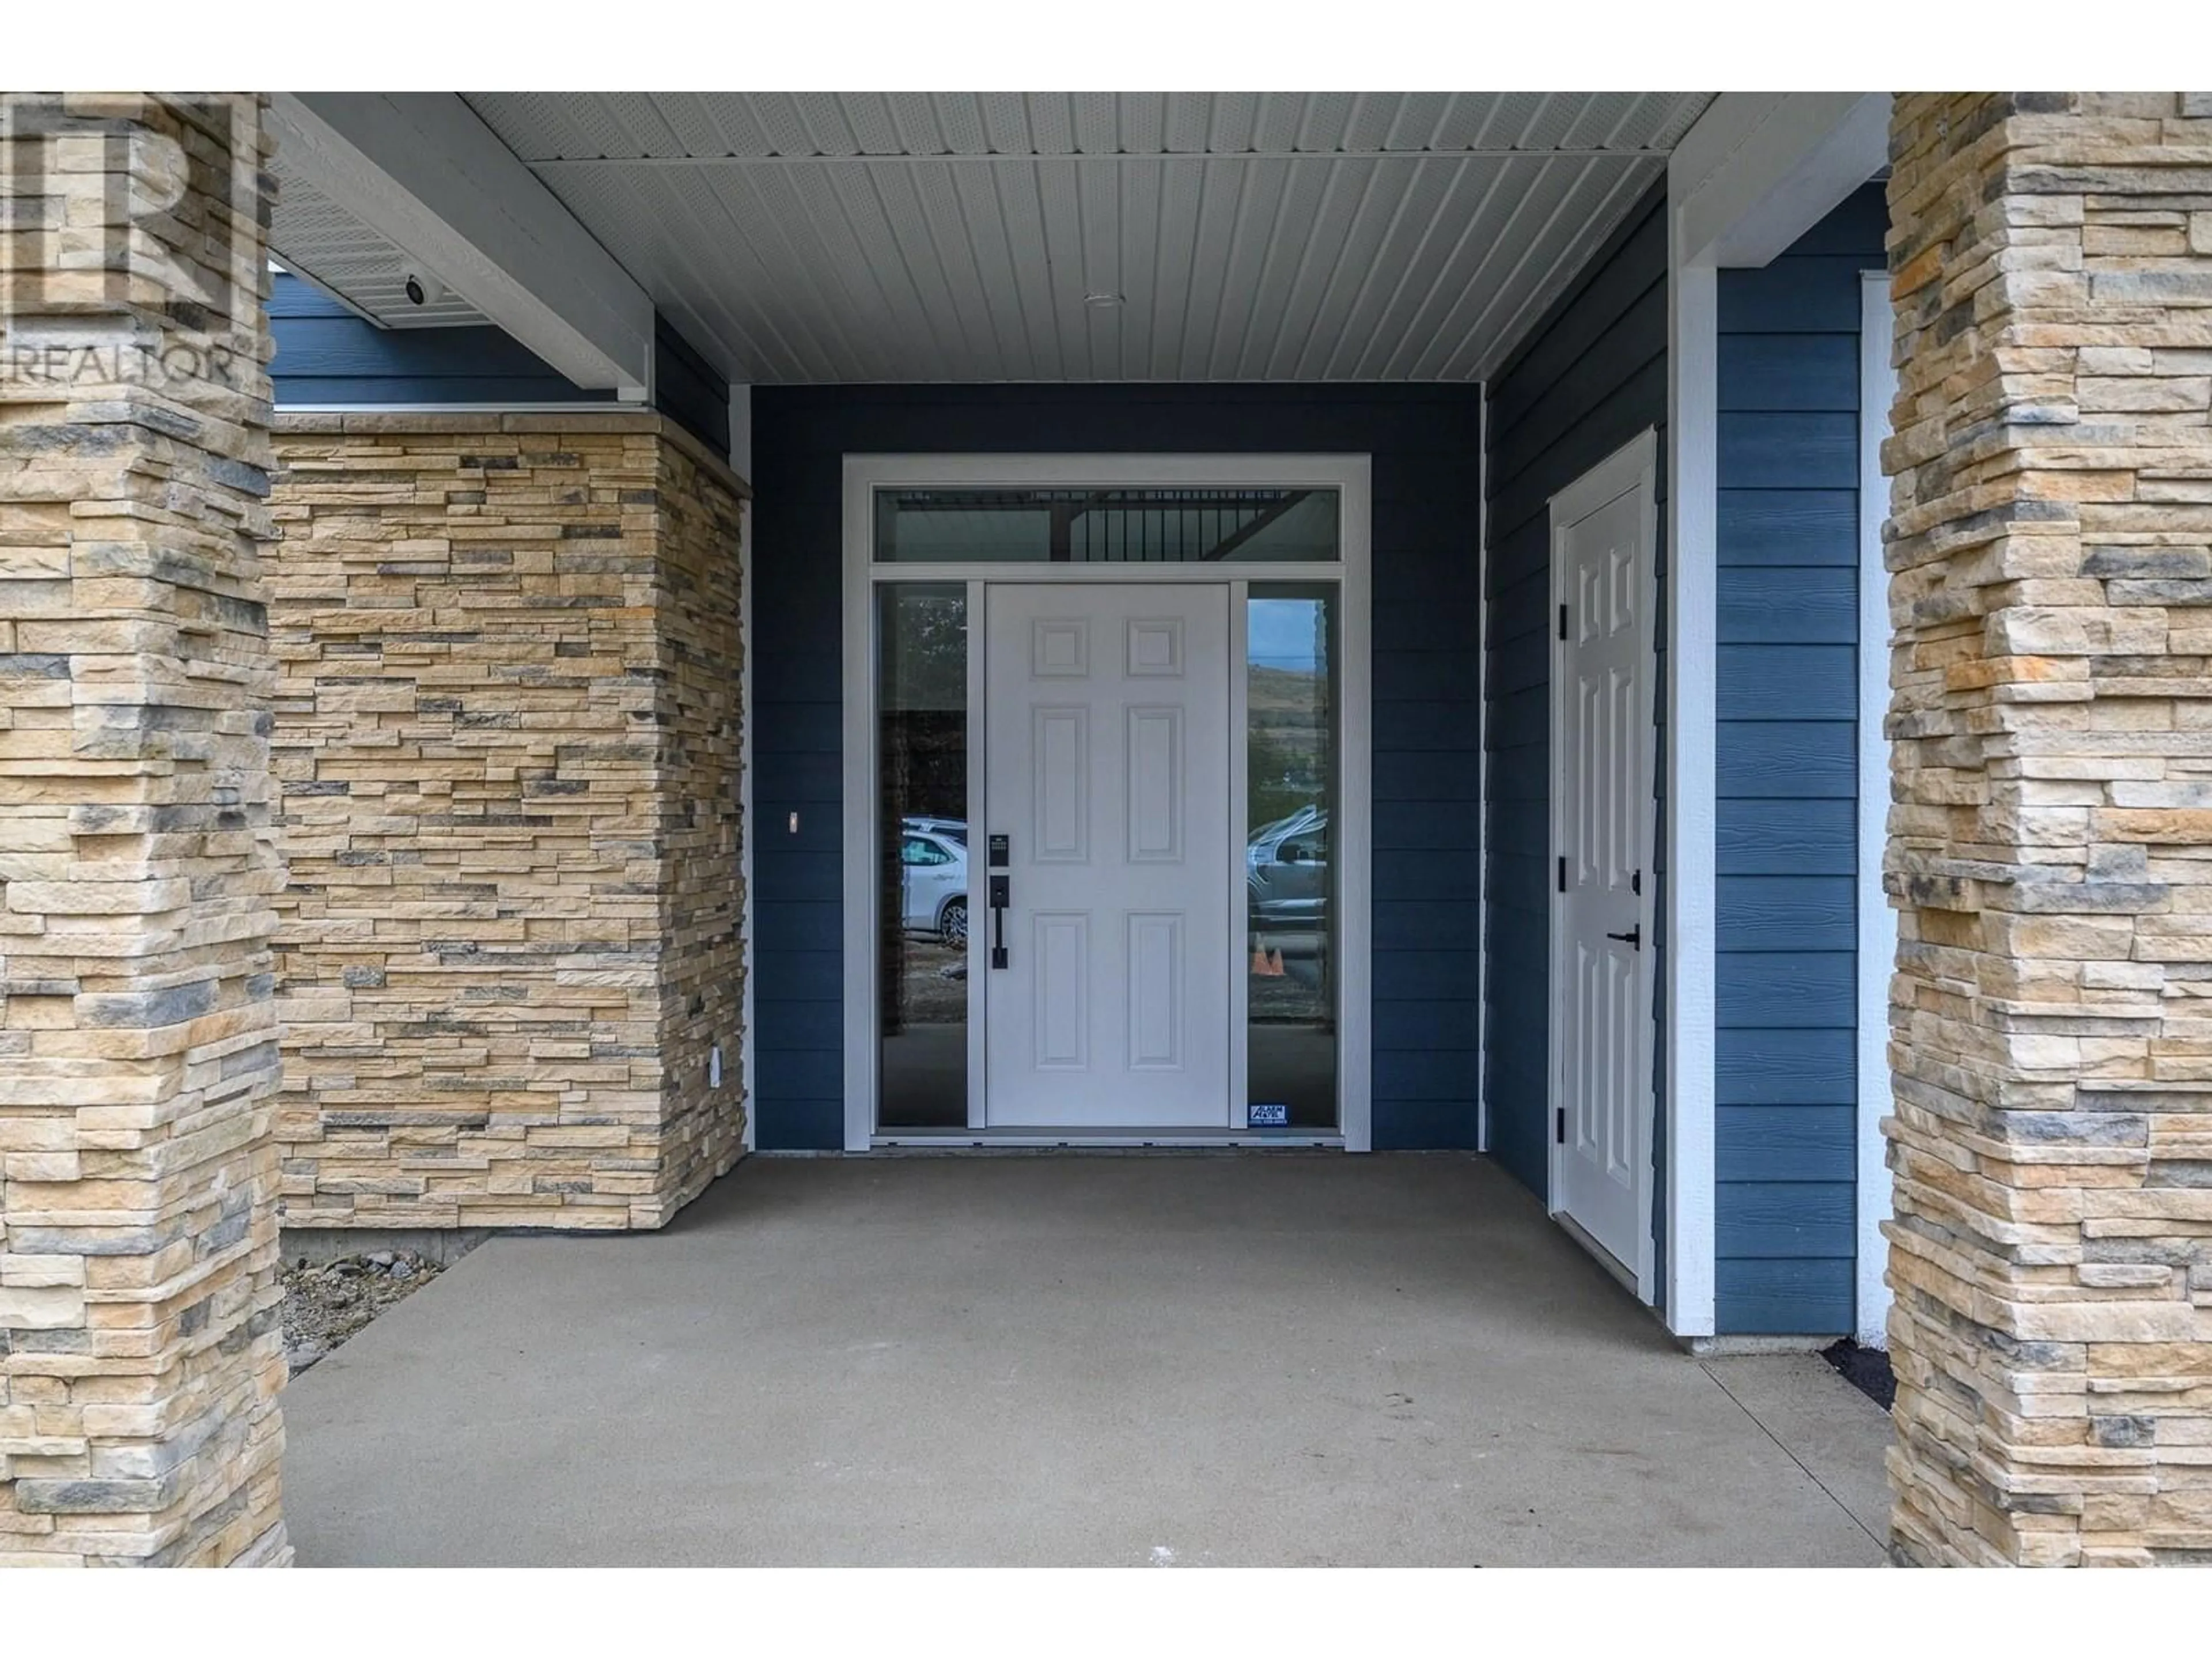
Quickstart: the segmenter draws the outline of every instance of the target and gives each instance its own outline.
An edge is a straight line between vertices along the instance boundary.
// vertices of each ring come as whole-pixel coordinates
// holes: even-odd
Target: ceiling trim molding
[[[906,165],[938,162],[963,164],[1118,163],[1153,164],[1173,161],[1348,161],[1579,160],[1665,161],[1671,152],[1656,148],[1475,148],[1422,150],[1349,149],[1189,150],[1146,152],[872,152],[852,154],[604,157],[524,157],[524,165],[538,171],[587,168],[674,168],[710,167],[809,167],[876,163]]]

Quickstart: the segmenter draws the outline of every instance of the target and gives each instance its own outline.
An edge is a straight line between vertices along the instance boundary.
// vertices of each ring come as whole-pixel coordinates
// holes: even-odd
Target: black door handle
[[[989,965],[994,969],[1005,969],[1010,965],[1004,930],[1006,912],[1010,903],[1010,878],[1004,874],[994,874],[989,877],[990,907],[993,913],[993,942]]]
[[[1627,931],[1621,933],[1609,933],[1605,935],[1609,939],[1628,944],[1633,948],[1640,949],[1640,922]]]

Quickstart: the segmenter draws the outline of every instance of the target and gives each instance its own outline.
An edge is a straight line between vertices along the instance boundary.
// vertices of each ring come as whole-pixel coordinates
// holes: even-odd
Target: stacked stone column
[[[0,95],[0,1564],[276,1564],[290,1558],[278,1511],[280,1338],[272,1092],[279,1071],[270,944],[282,873],[269,817],[268,711],[272,679],[259,566],[268,475],[263,138],[252,95]]]
[[[1892,1352],[1899,1379],[1893,1537],[1900,1558],[1926,1563],[2143,1565],[2212,1560],[2212,97],[2206,94],[1900,94],[1893,113],[1891,253],[1900,386],[1884,461],[1891,473],[1895,775],[1886,885],[1902,909],[1893,1018]]]

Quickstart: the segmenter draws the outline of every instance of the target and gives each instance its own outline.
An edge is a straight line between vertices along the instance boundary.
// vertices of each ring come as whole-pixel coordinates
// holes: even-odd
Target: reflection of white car
[[[907,817],[901,819],[903,830],[933,835],[964,846],[968,837],[968,826],[964,819],[929,817]]]
[[[1329,885],[1329,813],[1318,806],[1310,805],[1253,832],[1247,845],[1249,915],[1255,926],[1316,926],[1326,921]]]
[[[902,828],[900,851],[902,926],[908,932],[933,935],[949,947],[964,946],[968,934],[967,854],[964,843],[941,831],[921,831],[909,819]]]

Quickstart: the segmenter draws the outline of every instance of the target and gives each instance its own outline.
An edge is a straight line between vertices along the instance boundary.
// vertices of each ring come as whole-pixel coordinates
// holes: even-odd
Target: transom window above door
[[[1334,488],[1265,487],[945,488],[878,489],[875,495],[872,557],[878,562],[1199,563],[1328,562],[1341,558],[1340,492]]]

